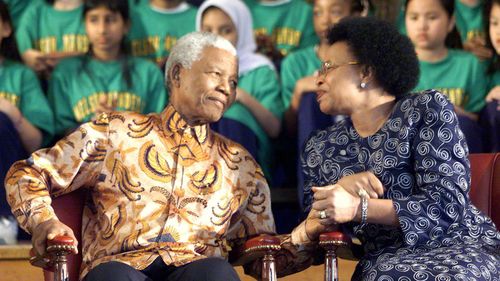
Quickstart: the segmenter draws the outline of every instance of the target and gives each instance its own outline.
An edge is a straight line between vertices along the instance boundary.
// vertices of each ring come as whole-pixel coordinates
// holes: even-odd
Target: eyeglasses
[[[322,62],[321,66],[318,72],[319,75],[323,76],[327,74],[330,70],[333,70],[338,68],[342,66],[351,65],[357,65],[360,63],[355,61],[348,62],[344,64],[336,65],[329,61],[325,61],[323,62]]]

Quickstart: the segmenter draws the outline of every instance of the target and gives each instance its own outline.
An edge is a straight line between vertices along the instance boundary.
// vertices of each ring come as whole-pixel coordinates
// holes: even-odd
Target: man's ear
[[[170,75],[170,79],[173,87],[179,87],[180,85],[180,75],[181,67],[178,63],[171,68]]]
[[[12,32],[12,28],[11,25],[6,22],[2,22],[3,26],[1,31],[0,29],[1,35],[0,35],[2,38],[6,38],[10,36]],[[0,20],[2,20],[1,18]]]

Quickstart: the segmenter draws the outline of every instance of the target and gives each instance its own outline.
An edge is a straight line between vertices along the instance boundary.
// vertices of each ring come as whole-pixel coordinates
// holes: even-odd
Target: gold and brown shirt
[[[139,270],[144,269],[160,255],[167,265],[178,266],[210,256],[227,257],[232,245],[239,245],[247,238],[262,233],[275,234],[275,227],[270,205],[270,192],[260,167],[242,146],[210,131],[208,125],[189,126],[170,104],[161,114],[144,115],[128,112],[103,114],[95,121],[84,124],[53,147],[36,152],[28,159],[15,163],[6,177],[7,196],[13,212],[23,228],[30,232],[38,224],[56,217],[51,205],[51,196],[56,197],[83,187],[90,193],[83,214],[82,245],[83,261],[81,271],[81,277],[98,264],[112,260],[124,262]],[[309,264],[309,257],[298,258],[300,248],[292,245],[294,234],[281,237],[290,250],[285,254],[299,263],[285,271],[295,271]],[[296,240],[300,240],[305,234],[295,234]],[[291,267],[288,260],[286,267]]]

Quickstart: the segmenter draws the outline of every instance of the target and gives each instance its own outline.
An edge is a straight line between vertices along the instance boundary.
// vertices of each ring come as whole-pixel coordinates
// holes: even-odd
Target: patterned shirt
[[[160,255],[167,265],[179,266],[202,258],[215,256],[227,258],[231,246],[237,246],[249,237],[264,233],[275,234],[275,227],[270,205],[270,192],[261,170],[249,153],[241,146],[209,130],[207,125],[190,127],[170,104],[162,113],[145,115],[129,112],[102,114],[96,121],[87,123],[57,143],[54,147],[36,152],[27,160],[17,162],[8,173],[6,183],[8,198],[13,212],[23,228],[31,232],[35,226],[56,216],[51,206],[51,196],[56,197],[80,188],[87,188],[90,195],[84,210],[82,246],[83,258],[81,277],[98,264],[112,260],[124,262],[139,270],[144,269]],[[309,257],[298,258],[296,253],[288,255],[303,265],[288,270],[295,271],[310,264]],[[304,242],[303,228],[299,227],[294,236],[297,244]],[[291,239],[290,235],[281,237],[293,253],[299,249],[289,243]]]

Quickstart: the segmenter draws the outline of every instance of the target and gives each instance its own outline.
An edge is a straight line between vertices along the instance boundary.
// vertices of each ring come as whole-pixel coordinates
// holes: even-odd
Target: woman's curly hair
[[[357,59],[360,64],[368,66],[373,71],[376,80],[384,90],[398,98],[408,93],[417,85],[419,78],[419,62],[413,46],[410,40],[405,36],[400,34],[396,28],[390,23],[371,17],[350,17],[342,20],[329,31],[328,39],[330,44],[341,41],[346,42]]]

